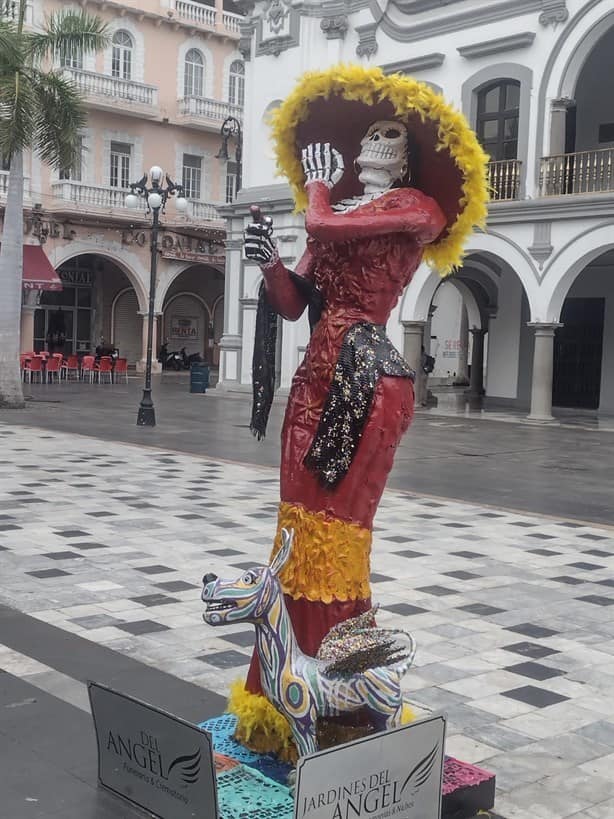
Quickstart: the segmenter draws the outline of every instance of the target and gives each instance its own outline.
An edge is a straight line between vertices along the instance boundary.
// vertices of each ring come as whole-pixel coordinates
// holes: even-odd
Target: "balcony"
[[[221,124],[229,116],[233,116],[241,121],[243,116],[243,110],[240,106],[203,97],[189,96],[178,100],[178,111],[181,121],[194,127],[209,131],[218,132]]]
[[[64,68],[64,76],[72,80],[92,107],[104,110],[111,110],[117,112],[118,108],[125,114],[131,115],[141,118],[145,117],[154,118],[159,115],[158,104],[158,91],[157,87],[130,80],[117,78],[95,72],[71,68]]]
[[[17,22],[19,13],[19,4],[18,0],[6,0],[1,4],[0,13],[0,20],[7,22],[12,21]],[[24,22],[27,25],[33,25],[33,6],[31,2],[27,2],[25,7]]]
[[[5,201],[8,191],[9,171],[0,171],[0,199]],[[30,199],[30,177],[24,177],[24,199]]]
[[[491,201],[505,201],[516,200],[520,198],[522,162],[516,159],[490,162],[488,166],[488,178],[491,195]]]
[[[614,148],[602,149],[557,155],[543,158],[541,162],[540,181],[540,195],[544,197],[577,194],[589,194],[607,192],[614,192]]]
[[[188,213],[193,220],[198,221],[221,221],[222,218],[219,214],[215,205],[203,201],[195,200],[188,200]]]
[[[215,7],[191,0],[171,0],[171,6],[168,16],[178,21],[191,23],[208,30],[221,31],[227,35],[234,35],[237,39],[240,35],[240,26],[243,16],[224,11],[218,16]]]
[[[74,203],[76,210],[86,210],[97,209],[106,211],[119,210],[135,215],[135,211],[126,208],[125,197],[129,191],[114,187],[90,185],[79,181],[58,181],[52,185],[52,194],[57,199]]]

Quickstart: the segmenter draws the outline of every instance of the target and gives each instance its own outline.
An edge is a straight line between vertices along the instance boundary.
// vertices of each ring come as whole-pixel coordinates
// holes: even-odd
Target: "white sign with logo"
[[[161,819],[218,819],[215,773],[211,735],[181,719],[129,696],[90,681],[88,688],[98,747],[98,770],[100,784]]]
[[[192,341],[198,341],[200,338],[199,318],[195,317],[177,316],[175,315],[170,318],[170,329],[169,338],[187,342]]]
[[[441,814],[445,729],[444,716],[434,716],[385,732],[373,735],[302,758],[298,762],[294,819],[427,819],[437,819]]]

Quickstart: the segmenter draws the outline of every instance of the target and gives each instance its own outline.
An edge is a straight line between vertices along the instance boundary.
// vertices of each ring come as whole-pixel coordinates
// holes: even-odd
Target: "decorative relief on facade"
[[[292,7],[291,0],[267,0],[263,13],[258,22],[256,37],[256,55],[272,55],[277,56],[284,51],[299,44],[300,24],[300,12]]]
[[[325,34],[327,39],[343,39],[349,26],[348,17],[344,14],[325,16],[321,21],[320,25],[321,29]]]
[[[378,48],[376,37],[377,25],[379,25],[376,22],[356,27],[356,31],[359,37],[359,42],[356,48],[356,54],[360,57],[371,57],[377,52]]]
[[[263,16],[263,39],[282,36],[289,34],[289,20],[291,7],[289,0],[268,0]]]
[[[569,17],[569,12],[566,5],[566,0],[543,0],[543,9],[539,17],[539,22],[544,26],[552,25],[555,27],[559,24],[566,22]]]
[[[392,4],[396,6],[402,11],[409,14],[432,10],[433,9],[439,9],[445,6],[452,5],[461,1],[462,0],[392,0]]]
[[[536,222],[534,225],[534,231],[533,244],[527,248],[530,254],[537,262],[540,271],[542,270],[546,261],[551,255],[554,249],[551,243],[551,222]]]

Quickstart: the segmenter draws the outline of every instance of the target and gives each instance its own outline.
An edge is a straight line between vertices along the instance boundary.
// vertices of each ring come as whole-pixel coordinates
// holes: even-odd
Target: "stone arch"
[[[545,313],[542,320],[548,322],[557,322],[560,318],[562,307],[571,287],[576,279],[590,263],[614,247],[613,230],[614,222],[607,222],[585,232],[567,243],[552,261],[557,270],[565,270],[563,274],[550,282],[547,276],[543,285],[544,295]]]
[[[520,248],[507,238],[497,234],[487,233],[474,233],[470,239],[466,251],[469,266],[472,256],[493,260],[499,268],[508,270],[520,280],[529,303],[532,319],[537,321],[541,303],[538,278],[532,263]],[[428,316],[428,310],[434,294],[440,282],[440,277],[423,263],[417,271],[404,294],[400,314],[401,321],[425,321]]]
[[[209,320],[212,320],[212,312],[207,303],[200,295],[191,291],[181,291],[172,295],[164,305],[164,310],[168,309],[175,300],[181,297],[188,296],[199,302],[207,314]]]
[[[148,301],[148,290],[143,283],[149,274],[143,270],[141,263],[136,254],[122,248],[121,253],[105,248],[101,248],[82,242],[72,242],[72,243],[56,247],[49,254],[50,261],[56,269],[66,262],[76,257],[84,255],[91,255],[103,257],[111,261],[125,274],[136,293],[140,311],[146,312]]]
[[[581,10],[573,17],[572,24],[565,27],[551,52],[544,68],[538,94],[537,127],[536,144],[537,148],[536,161],[537,171],[541,157],[550,155],[551,127],[551,117],[547,107],[551,101],[573,97],[578,79],[588,56],[604,34],[614,25],[614,10],[604,11],[602,0],[589,0]]]
[[[200,263],[195,261],[190,261],[183,263],[178,263],[172,268],[169,266],[165,273],[164,278],[160,278],[156,292],[155,305],[156,312],[161,313],[167,294],[175,281],[181,274]],[[218,266],[210,264],[203,265],[215,272],[224,273],[224,269],[223,265]]]

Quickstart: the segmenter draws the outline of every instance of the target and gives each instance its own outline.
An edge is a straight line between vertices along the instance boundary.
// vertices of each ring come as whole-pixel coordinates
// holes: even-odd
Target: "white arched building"
[[[436,87],[467,116],[489,154],[493,195],[486,232],[472,235],[465,263],[452,282],[467,309],[459,331],[472,334],[472,391],[480,393],[484,387],[487,402],[528,410],[536,420],[550,420],[553,405],[586,408],[614,414],[614,12],[611,0],[415,0],[345,0],[336,2],[257,0],[242,28],[241,49],[249,60],[247,73],[243,189],[235,203],[226,209],[230,230],[227,254],[225,331],[222,340],[221,387],[229,389],[249,386],[259,269],[242,258],[241,235],[252,202],[273,216],[282,258],[292,267],[304,246],[303,218],[293,216],[289,188],[276,177],[266,123],[270,110],[291,91],[299,74],[340,62],[355,62],[407,73]],[[409,285],[389,324],[389,335],[414,366],[423,338],[428,349],[433,300],[438,298],[439,277],[423,266]],[[286,388],[308,340],[307,320],[282,327],[280,388]]]

